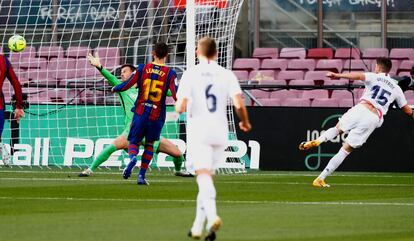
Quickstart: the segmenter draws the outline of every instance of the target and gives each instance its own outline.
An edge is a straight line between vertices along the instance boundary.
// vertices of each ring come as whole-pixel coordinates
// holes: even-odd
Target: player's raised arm
[[[354,80],[360,80],[364,81],[365,79],[365,74],[362,72],[358,72],[344,73],[340,74],[340,73],[329,72],[325,75],[328,77],[333,78],[344,78]]]
[[[96,52],[94,56],[90,53],[88,54],[87,58],[90,64],[98,69],[98,70],[104,77],[104,78],[108,80],[108,82],[111,86],[115,86],[121,83],[122,83],[118,78],[110,73],[110,71],[109,71],[102,66],[98,53]]]
[[[22,108],[22,89],[20,84],[11,64],[8,59],[4,56],[3,55],[6,65],[6,75],[13,87],[15,93],[16,99],[16,108],[14,112],[14,117],[18,122],[23,116],[24,118],[24,112]]]

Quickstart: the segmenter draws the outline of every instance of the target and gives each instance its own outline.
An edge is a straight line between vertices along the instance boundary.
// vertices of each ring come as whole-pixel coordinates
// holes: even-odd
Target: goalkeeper
[[[87,177],[91,175],[95,169],[108,159],[115,151],[128,148],[128,142],[127,138],[129,133],[132,119],[134,112],[130,111],[134,106],[135,101],[138,95],[138,88],[132,88],[126,91],[118,93],[125,115],[124,128],[123,132],[114,140],[112,144],[106,147],[97,157],[93,162],[90,167],[79,174],[79,177]],[[156,153],[163,152],[173,157],[173,159],[175,170],[175,175],[178,176],[189,177],[194,176],[190,173],[181,171],[181,168],[184,158],[180,150],[171,142],[165,138],[161,138],[160,141],[154,142],[154,152]],[[90,53],[87,57],[91,65],[96,67],[100,72],[108,81],[111,86],[115,86],[129,79],[135,70],[134,66],[130,64],[125,64],[121,66],[121,80],[118,79],[101,65],[97,52],[93,57]]]

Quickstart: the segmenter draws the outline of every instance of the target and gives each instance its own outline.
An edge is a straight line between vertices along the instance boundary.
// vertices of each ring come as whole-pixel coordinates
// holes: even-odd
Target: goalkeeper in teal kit
[[[129,133],[132,119],[134,112],[130,111],[134,106],[135,101],[138,95],[138,89],[132,88],[126,91],[118,93],[124,111],[125,117],[124,126],[122,134],[116,138],[113,142],[102,151],[88,168],[78,175],[81,177],[87,177],[91,175],[95,169],[108,159],[115,151],[128,148],[128,142],[127,138]],[[160,141],[154,142],[154,152],[156,153],[163,152],[173,157],[175,172],[175,176],[193,176],[189,173],[180,171],[184,158],[180,150],[171,142],[165,138],[161,138]],[[100,72],[108,81],[111,86],[115,86],[129,79],[135,70],[135,66],[128,64],[121,65],[121,80],[118,79],[102,66],[98,55],[93,56],[89,53],[88,58],[91,65],[96,67]]]

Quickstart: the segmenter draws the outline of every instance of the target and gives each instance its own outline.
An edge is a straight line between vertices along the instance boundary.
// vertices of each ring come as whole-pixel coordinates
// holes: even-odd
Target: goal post
[[[14,152],[12,164],[19,166],[39,166],[78,167],[83,168],[89,165],[101,150],[123,131],[124,115],[118,96],[110,92],[111,87],[95,68],[91,67],[86,58],[87,53],[99,53],[103,66],[118,77],[120,73],[120,66],[125,63],[144,63],[152,61],[151,52],[153,44],[159,41],[166,41],[172,49],[166,64],[177,70],[179,78],[187,67],[195,64],[195,44],[198,38],[209,35],[217,40],[219,51],[218,64],[231,69],[235,28],[243,0],[158,0],[144,1],[122,0],[66,0],[52,1],[40,0],[22,1],[2,0],[0,4],[1,51],[9,58],[22,85],[23,92],[28,94],[29,108],[25,110],[26,115],[19,125],[19,143],[8,149]],[[186,117],[175,114],[171,105],[173,101],[169,98],[167,120],[161,136],[172,140],[181,150],[185,151],[185,135],[183,125]],[[246,153],[241,152],[237,142],[234,147],[230,147],[228,161],[222,166],[227,171],[243,169],[248,161]],[[12,34],[19,34],[25,37],[28,45],[22,53],[10,53],[5,44]],[[102,165],[108,167],[123,167],[128,160],[126,153],[118,150]],[[151,164],[153,168],[174,166],[171,159],[160,153]],[[12,111],[10,101],[13,90],[6,80],[3,89],[8,111]],[[232,110],[230,106],[228,111],[231,140],[237,140]],[[9,122],[6,123],[2,141],[7,145],[11,139]]]

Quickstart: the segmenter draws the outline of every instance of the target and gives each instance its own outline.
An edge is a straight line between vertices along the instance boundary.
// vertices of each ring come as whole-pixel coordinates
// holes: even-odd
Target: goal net
[[[6,147],[12,154],[12,165],[46,167],[50,166],[83,168],[89,165],[104,147],[122,132],[124,121],[124,114],[118,96],[110,92],[110,86],[97,70],[90,65],[86,59],[87,53],[98,53],[104,67],[116,76],[120,76],[120,65],[127,63],[138,64],[152,61],[151,53],[153,44],[160,41],[167,42],[172,49],[166,64],[175,69],[180,77],[187,64],[188,54],[193,54],[194,43],[199,37],[208,36],[217,39],[219,50],[218,64],[231,69],[234,35],[238,16],[243,0],[196,0],[193,8],[186,8],[187,1],[181,0],[140,1],[124,0],[29,0],[23,1],[1,0],[0,5],[0,20],[2,51],[10,60],[23,87],[23,92],[27,93],[30,106],[25,111],[27,116],[16,126],[15,121],[7,120],[2,140]],[[173,100],[168,98],[169,107],[166,124],[161,135],[171,140],[183,151],[185,151],[185,116],[180,116],[174,113],[172,108]],[[227,171],[243,169],[249,162],[245,151],[236,144],[228,149],[229,157],[222,167]],[[22,53],[10,53],[5,44],[12,34],[19,34],[25,37],[28,46]],[[108,167],[123,167],[128,161],[128,156],[121,151],[117,151],[102,165]],[[165,155],[161,154],[153,158],[152,168],[173,166],[172,160]],[[13,90],[6,80],[3,88],[8,112],[13,112],[10,103]],[[228,108],[229,122],[232,140],[237,140],[234,124],[232,108]],[[190,30],[194,31],[192,40],[185,34]],[[193,18],[193,24],[189,25],[189,17]]]

